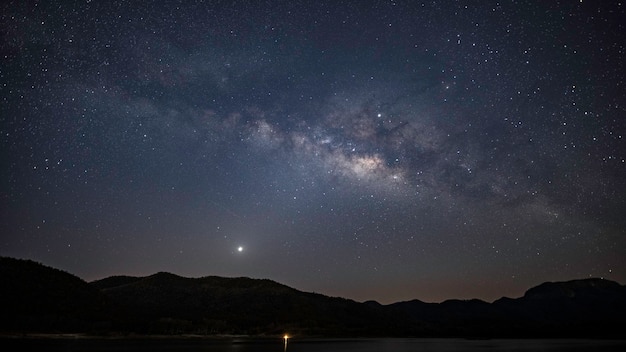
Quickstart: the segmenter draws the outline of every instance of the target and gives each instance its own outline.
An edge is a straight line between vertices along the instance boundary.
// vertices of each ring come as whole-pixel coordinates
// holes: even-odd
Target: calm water
[[[264,340],[244,339],[222,340],[187,340],[183,339],[161,340],[117,340],[53,339],[28,340],[4,339],[0,342],[0,350],[5,351],[64,351],[68,352],[121,351],[149,351],[228,352],[363,352],[456,351],[626,351],[626,340],[474,340],[452,339],[311,339],[303,340],[293,339],[285,346],[282,340]]]

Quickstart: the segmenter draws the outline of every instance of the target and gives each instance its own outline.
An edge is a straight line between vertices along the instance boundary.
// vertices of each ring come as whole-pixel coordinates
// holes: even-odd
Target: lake
[[[286,347],[281,339],[153,339],[43,339],[6,339],[0,339],[0,349],[4,351],[62,351],[69,352],[144,351],[233,352],[395,352],[429,351],[433,352],[450,351],[597,351],[626,351],[626,340],[545,339],[505,339],[483,340],[448,339],[403,339],[399,338],[379,339],[290,339]]]

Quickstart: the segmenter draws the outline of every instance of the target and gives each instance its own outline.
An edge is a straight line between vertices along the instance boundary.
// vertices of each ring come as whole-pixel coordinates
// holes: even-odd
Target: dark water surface
[[[626,340],[543,339],[527,339],[523,340],[505,339],[482,340],[446,339],[400,339],[396,338],[382,339],[291,339],[286,346],[281,339],[221,339],[217,340],[207,339],[20,339],[13,338],[9,339],[0,339],[0,351],[65,351],[69,352],[120,351],[153,351],[236,352],[361,352],[458,351],[626,351]]]

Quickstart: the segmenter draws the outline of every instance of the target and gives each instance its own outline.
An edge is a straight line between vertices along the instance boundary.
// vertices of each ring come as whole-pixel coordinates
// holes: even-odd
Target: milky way
[[[265,2],[191,1],[66,1],[59,4],[33,1],[1,4],[2,40],[0,65],[2,173],[0,255],[32,259],[90,280],[118,274],[148,275],[161,270],[192,277],[212,275],[268,278],[305,291],[386,303],[417,298],[428,302],[460,297],[493,300],[502,296],[521,296],[526,288],[542,282],[597,277],[626,282],[626,166],[625,11],[622,3],[585,1],[508,1],[492,2],[426,1]]]

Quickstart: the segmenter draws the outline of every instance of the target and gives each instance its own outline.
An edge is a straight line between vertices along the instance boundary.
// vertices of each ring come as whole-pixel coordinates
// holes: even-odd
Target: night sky
[[[436,302],[451,298],[493,300],[503,296],[518,297],[528,288],[543,282],[599,277],[626,283],[626,4],[613,1],[93,1],[15,1],[1,4],[0,113],[1,184],[0,255],[31,259],[69,272],[89,281],[113,275],[150,275],[161,270],[188,277],[217,276],[267,278],[304,291],[384,303],[413,299]]]

